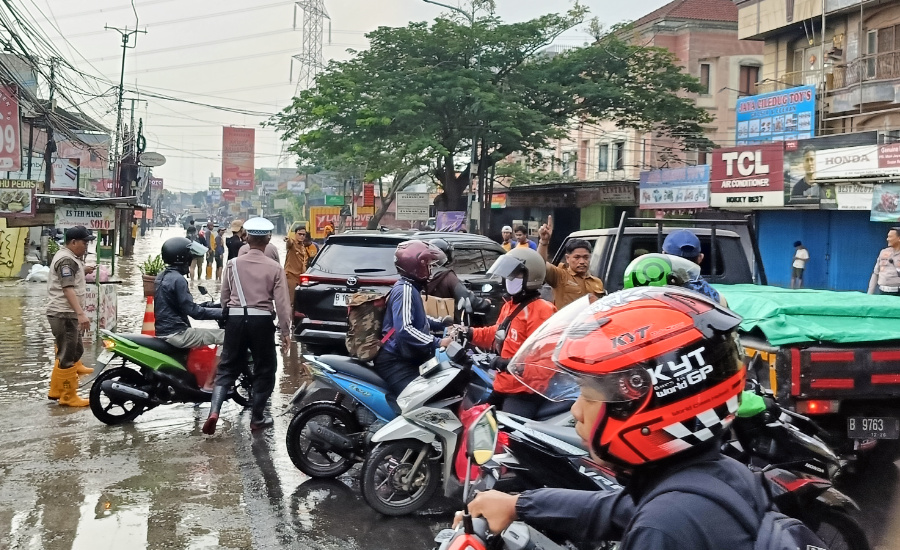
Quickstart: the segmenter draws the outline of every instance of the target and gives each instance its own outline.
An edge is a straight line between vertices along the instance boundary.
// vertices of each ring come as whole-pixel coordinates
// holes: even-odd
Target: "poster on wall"
[[[700,165],[698,166],[686,166],[681,168],[647,171],[640,173],[640,209],[688,209],[705,208],[709,206],[710,165]]]
[[[435,225],[435,230],[438,231],[459,232],[465,227],[465,211],[439,211],[436,216]]]
[[[34,217],[37,208],[35,194],[36,187],[44,185],[43,183],[25,180],[0,180],[0,217],[8,218],[17,217]]]
[[[872,196],[870,220],[876,222],[900,222],[900,184],[895,184],[875,184],[873,188]]]
[[[784,205],[783,145],[779,143],[736,148],[718,149],[713,152],[710,180],[710,207],[739,208],[780,207]]]
[[[820,200],[820,209],[843,210],[870,210],[872,206],[873,184],[852,183],[823,184]]]
[[[801,86],[787,90],[758,95],[739,99],[736,105],[736,142],[737,146],[812,138],[814,134],[815,124],[815,86]]]
[[[245,190],[252,190],[254,186],[254,167],[255,129],[249,128],[223,127],[222,164],[222,189]]]
[[[817,183],[820,179],[834,178],[839,172],[834,168],[836,160],[831,150],[869,145],[875,146],[877,142],[877,131],[854,134],[846,134],[802,140],[788,141],[784,142],[784,167],[785,205],[791,206],[806,205],[818,205],[823,197],[830,202],[834,197],[825,197],[827,191]]]

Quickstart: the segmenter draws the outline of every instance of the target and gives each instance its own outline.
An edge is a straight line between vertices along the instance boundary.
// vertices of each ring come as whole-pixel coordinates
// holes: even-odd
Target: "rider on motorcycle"
[[[546,274],[546,263],[536,252],[526,247],[513,249],[497,259],[488,271],[488,275],[499,276],[505,280],[506,289],[512,298],[502,306],[495,326],[468,329],[470,338],[477,346],[487,349],[492,349],[500,355],[491,364],[499,371],[494,381],[494,391],[490,400],[505,412],[529,418],[536,418],[549,406],[557,407],[506,372],[506,365],[527,338],[557,311],[554,305],[540,297],[540,290]]]
[[[192,328],[188,317],[200,320],[220,320],[224,317],[222,309],[202,307],[196,304],[184,276],[189,273],[193,256],[191,252],[192,243],[188,238],[176,237],[167,240],[162,246],[161,257],[167,265],[166,269],[156,277],[154,307],[156,336],[179,348],[194,348],[206,345],[221,345],[224,340],[224,330],[220,329]]]
[[[535,378],[544,382],[533,389],[555,400],[578,397],[572,409],[578,434],[595,459],[607,461],[626,482],[623,491],[532,490],[516,496],[490,491],[479,494],[469,506],[471,515],[486,517],[492,532],[500,532],[517,518],[537,528],[566,533],[572,542],[620,540],[619,550],[650,549],[751,550],[758,535],[713,498],[674,487],[685,479],[702,477],[710,487],[722,481],[732,489],[721,497],[761,517],[770,504],[761,483],[746,466],[720,454],[720,438],[734,418],[745,377],[736,330],[741,318],[704,296],[672,286],[627,289],[591,303],[585,298],[560,312],[540,328],[510,362],[509,371],[525,383]],[[535,371],[547,371],[545,376],[530,376]]]
[[[429,244],[435,246],[443,252],[446,258],[435,267],[426,287],[426,294],[440,298],[453,298],[456,304],[463,303],[465,311],[470,313],[474,311],[483,312],[489,310],[491,306],[490,300],[478,297],[461,282],[455,272],[449,265],[452,261],[454,250],[452,245],[444,239],[430,239]],[[455,321],[461,321],[458,317]]]

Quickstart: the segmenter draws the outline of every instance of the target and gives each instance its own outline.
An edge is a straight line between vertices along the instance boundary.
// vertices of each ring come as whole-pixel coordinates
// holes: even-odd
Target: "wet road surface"
[[[122,426],[107,426],[95,419],[89,409],[64,408],[45,398],[53,361],[53,342],[44,313],[46,284],[0,280],[0,549],[124,549],[279,548],[423,550],[431,547],[434,534],[449,523],[455,503],[436,498],[425,513],[409,518],[386,518],[372,511],[362,500],[355,484],[355,468],[336,481],[310,480],[291,464],[283,440],[290,416],[276,417],[275,428],[262,434],[249,433],[249,412],[226,402],[216,436],[206,437],[200,431],[209,406],[173,405],[157,408]],[[841,487],[864,508],[858,517],[868,533],[873,550],[900,550],[900,476],[895,465],[873,467],[843,483]],[[157,252],[165,238],[183,234],[179,228],[158,229],[137,241],[135,258],[117,266],[116,278],[124,281],[119,288],[119,332],[140,332],[145,307],[136,263]],[[293,391],[306,379],[296,344],[280,365],[272,405],[273,414],[283,411]],[[91,364],[98,348],[89,344],[84,363]],[[203,281],[215,297],[218,293],[218,283]]]

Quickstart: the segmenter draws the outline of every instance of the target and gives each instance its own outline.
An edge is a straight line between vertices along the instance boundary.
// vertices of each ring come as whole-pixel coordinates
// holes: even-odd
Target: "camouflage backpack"
[[[382,328],[388,295],[374,292],[357,292],[351,296],[348,306],[348,329],[346,337],[346,346],[350,355],[364,361],[371,361],[390,337],[393,330],[382,338]]]

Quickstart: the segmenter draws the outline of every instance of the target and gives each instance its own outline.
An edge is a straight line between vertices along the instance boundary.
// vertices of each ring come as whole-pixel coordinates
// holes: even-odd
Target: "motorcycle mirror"
[[[205,286],[199,284],[198,289],[201,295],[208,295],[208,292]]]
[[[499,430],[496,417],[491,406],[485,410],[477,417],[469,431],[467,442],[467,453],[472,461],[481,467],[493,458],[497,442]]]

